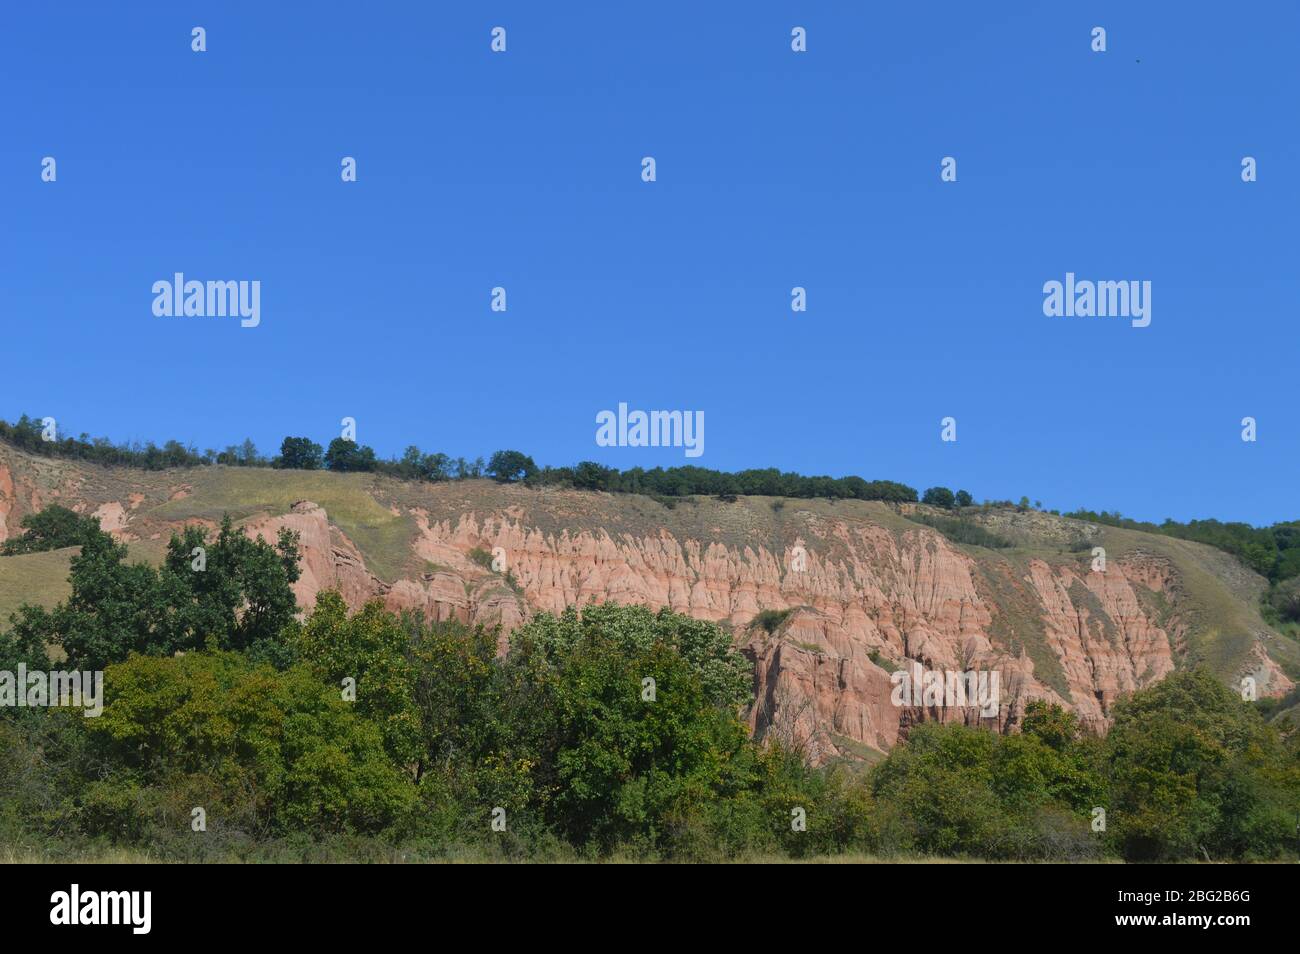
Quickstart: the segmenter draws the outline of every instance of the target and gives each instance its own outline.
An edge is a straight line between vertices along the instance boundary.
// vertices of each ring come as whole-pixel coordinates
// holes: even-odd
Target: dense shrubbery
[[[992,548],[1008,548],[1014,545],[1011,542],[973,521],[956,517],[934,516],[922,513],[914,513],[909,518],[933,528],[955,542]]]
[[[0,668],[39,664],[47,640],[64,648],[79,666],[106,666],[104,712],[97,719],[55,708],[0,709],[0,841],[50,855],[121,845],[169,858],[447,857],[468,851],[493,857],[633,856],[709,860],[756,854],[915,853],[1006,859],[1294,858],[1300,812],[1300,736],[1285,737],[1203,671],[1177,674],[1117,705],[1114,729],[1104,740],[1081,731],[1074,717],[1057,707],[1033,702],[1017,735],[953,725],[923,724],[871,771],[809,766],[798,751],[751,741],[739,717],[753,684],[750,666],[721,627],[665,611],[610,605],[539,616],[515,632],[502,656],[493,630],[388,613],[378,601],[350,614],[338,593],[323,592],[305,621],[293,619],[290,584],[297,574],[294,541],[240,543],[227,524],[210,544],[198,529],[172,540],[163,569],[127,566],[121,549],[96,530],[73,567],[73,596],[53,612],[25,609],[0,641]],[[191,551],[207,544],[207,568],[192,570]],[[206,832],[191,831],[193,808],[205,809]],[[1097,807],[1107,812],[1104,832],[1091,826]]]

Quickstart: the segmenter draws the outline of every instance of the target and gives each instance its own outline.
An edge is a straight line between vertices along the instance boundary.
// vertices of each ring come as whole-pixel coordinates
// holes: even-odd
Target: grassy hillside
[[[68,584],[69,563],[78,548],[67,548],[48,552],[0,557],[0,627],[7,628],[10,615],[24,602],[49,607],[66,598],[71,590]]]

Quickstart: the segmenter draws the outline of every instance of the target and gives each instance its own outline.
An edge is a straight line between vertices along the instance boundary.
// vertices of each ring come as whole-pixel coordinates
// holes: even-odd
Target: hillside
[[[962,516],[1013,545],[995,549],[956,543],[916,518],[937,515],[922,505],[741,496],[731,503],[709,497],[686,498],[670,508],[646,496],[510,486],[484,480],[415,484],[375,475],[212,467],[153,472],[105,468],[31,456],[0,442],[0,540],[19,533],[21,517],[55,502],[95,516],[139,558],[157,562],[171,532],[187,523],[216,524],[227,511],[251,534],[272,538],[281,525],[301,534],[304,573],[296,588],[300,604],[308,608],[321,588],[338,588],[353,607],[377,596],[389,607],[513,628],[534,612],[605,600],[667,607],[727,625],[756,666],[756,703],[748,717],[752,726],[800,741],[820,760],[841,756],[871,758],[893,746],[906,726],[923,719],[977,720],[975,710],[893,705],[889,674],[909,660],[941,670],[996,670],[1002,675],[1001,706],[989,724],[1014,729],[1027,702],[1040,697],[1070,705],[1088,724],[1103,729],[1115,698],[1192,664],[1204,664],[1228,684],[1253,675],[1263,696],[1281,696],[1300,679],[1300,646],[1265,625],[1257,609],[1265,581],[1222,551],[1186,541],[1026,511],[970,509]],[[50,606],[65,595],[70,550],[0,558],[0,613],[5,619],[23,600]],[[1091,571],[1093,547],[1107,551],[1106,573]]]

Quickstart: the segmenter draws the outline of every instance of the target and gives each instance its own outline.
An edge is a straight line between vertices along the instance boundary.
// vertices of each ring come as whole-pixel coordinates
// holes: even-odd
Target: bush
[[[995,549],[1013,547],[1013,543],[972,521],[958,517],[931,516],[926,514],[917,513],[910,515],[910,519],[934,528],[953,542]]]
[[[414,804],[414,792],[385,756],[381,733],[303,666],[283,672],[250,663],[238,654],[221,652],[159,658],[136,656],[105,671],[105,707],[100,718],[87,720],[87,729],[98,754],[118,768],[110,779],[92,789],[97,818],[109,824],[125,824],[138,809],[137,786],[202,789],[207,816],[258,832],[302,830],[377,832],[402,819]],[[189,827],[188,809],[185,818],[170,821]]]

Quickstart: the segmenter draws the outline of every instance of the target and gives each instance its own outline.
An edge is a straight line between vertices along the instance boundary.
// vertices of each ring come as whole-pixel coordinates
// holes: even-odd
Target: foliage
[[[920,501],[925,504],[945,509],[952,509],[955,504],[955,495],[951,490],[945,487],[931,487],[926,490]]]
[[[1296,819],[1300,817],[1300,763],[1254,709],[1201,669],[1176,674],[1116,705],[1114,726],[1107,739],[1111,797],[1115,820],[1112,837],[1119,852],[1134,860],[1163,860],[1192,857],[1276,857],[1282,848],[1296,848]]]
[[[87,720],[91,741],[100,757],[115,768],[111,777],[91,783],[87,798],[92,805],[121,805],[123,796],[145,787],[202,794],[209,817],[257,830],[379,831],[401,818],[414,804],[413,793],[385,756],[380,732],[303,666],[283,672],[253,664],[240,654],[220,652],[158,658],[137,656],[109,668],[105,675],[105,705],[101,717]]]
[[[532,458],[516,450],[502,450],[494,453],[488,463],[486,473],[499,482],[505,483],[526,480],[536,474],[538,469]]]
[[[933,516],[921,513],[910,514],[908,518],[932,527],[954,542],[995,549],[1013,547],[1012,542],[992,532],[974,521],[960,517]]]
[[[760,627],[769,635],[775,632],[791,614],[792,610],[775,610],[770,609],[760,611],[748,625]]]
[[[273,466],[289,469],[319,470],[323,465],[323,454],[321,445],[305,437],[285,437],[282,443],[279,457],[273,462]]]
[[[372,448],[342,437],[336,437],[331,441],[325,454],[324,461],[327,468],[332,471],[342,472],[357,471],[373,471],[376,466],[376,456]]]
[[[209,542],[207,529],[189,525],[180,536],[172,535],[162,567],[126,563],[127,547],[98,530],[86,538],[80,553],[71,560],[71,596],[51,610],[25,604],[14,618],[11,638],[30,645],[52,643],[62,646],[72,666],[99,670],[109,663],[123,660],[132,652],[156,655],[206,648],[250,651],[275,657],[297,608],[290,584],[298,579],[298,551],[294,535],[283,529],[275,546],[237,531],[226,516],[215,540]]]
[[[101,530],[98,518],[82,516],[60,505],[50,505],[42,511],[25,516],[21,523],[24,533],[6,541],[0,548],[0,554],[5,556],[40,552],[81,545],[89,538]]]
[[[295,656],[327,685],[341,687],[345,680],[352,680],[357,712],[380,728],[387,751],[396,765],[415,769],[421,759],[421,717],[415,703],[415,669],[407,658],[408,632],[399,619],[387,611],[380,600],[369,601],[359,613],[349,617],[347,607],[338,591],[321,591],[309,619],[293,634]]]
[[[705,696],[711,704],[731,711],[751,700],[751,665],[733,646],[730,634],[715,624],[663,609],[656,613],[644,607],[605,603],[579,609],[571,606],[558,616],[542,612],[511,636],[512,647],[524,646],[556,664],[568,653],[595,642],[610,642],[622,650],[642,654],[662,642],[682,656],[699,676]]]
[[[727,473],[693,466],[620,470],[589,461],[570,467],[538,467],[527,454],[510,450],[496,451],[489,463],[422,451],[416,445],[408,446],[400,458],[383,460],[369,447],[336,436],[330,443],[321,461],[329,470],[377,472],[403,479],[433,481],[472,479],[488,475],[504,481],[521,481],[530,486],[551,486],[641,494],[667,500],[683,496],[706,495],[724,499],[744,495],[916,502],[918,492],[903,484],[886,480],[867,481],[860,477],[805,476],[772,468]],[[271,460],[259,455],[251,439],[220,452],[210,449],[201,453],[170,440],[161,449],[152,444],[115,445],[105,438],[63,438],[53,441],[42,440],[40,422],[24,415],[13,426],[0,419],[0,438],[29,453],[152,470],[213,465],[315,469],[315,443],[304,437],[286,437],[279,455]]]

